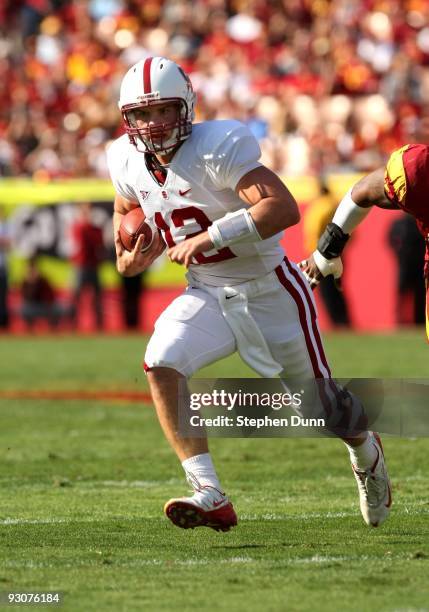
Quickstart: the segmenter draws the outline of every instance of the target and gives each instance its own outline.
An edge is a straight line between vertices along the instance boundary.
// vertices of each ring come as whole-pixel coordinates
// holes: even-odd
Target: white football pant
[[[306,379],[321,378],[330,378],[330,371],[325,355],[317,322],[316,308],[311,291],[299,268],[286,259],[268,276],[228,288],[230,292],[236,291],[247,298],[245,303],[246,311],[250,315],[249,324],[255,324],[262,335],[272,359],[274,376],[276,364],[280,366],[277,371],[283,377],[297,377]],[[191,285],[166,308],[157,321],[145,355],[145,368],[150,369],[158,366],[172,368],[189,378],[198,370],[231,354],[238,349],[243,357],[259,374],[267,376],[267,369],[246,357],[246,346],[237,344],[237,337],[224,315],[218,294],[223,288]]]

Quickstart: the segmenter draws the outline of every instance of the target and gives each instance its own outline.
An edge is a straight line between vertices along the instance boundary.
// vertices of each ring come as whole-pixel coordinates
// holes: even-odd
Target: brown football
[[[149,224],[145,221],[146,218],[144,213],[140,207],[133,209],[123,216],[119,229],[120,238],[123,246],[127,251],[132,251],[140,235],[143,234],[145,238],[143,243],[142,250],[145,250],[150,247],[153,239],[153,234],[152,229]]]

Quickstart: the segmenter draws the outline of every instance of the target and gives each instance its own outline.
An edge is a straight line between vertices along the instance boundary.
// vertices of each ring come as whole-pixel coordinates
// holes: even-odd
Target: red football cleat
[[[202,526],[209,527],[217,531],[227,532],[233,527],[237,525],[237,516],[231,503],[225,495],[213,487],[205,486],[195,492],[193,496],[189,497],[175,498],[169,500],[164,507],[164,512],[169,519],[177,526],[186,529],[198,527]]]

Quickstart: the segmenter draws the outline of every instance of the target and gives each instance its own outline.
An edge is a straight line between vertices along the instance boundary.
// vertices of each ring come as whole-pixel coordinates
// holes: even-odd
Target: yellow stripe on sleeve
[[[386,165],[385,180],[386,190],[388,193],[393,190],[397,200],[402,203],[406,195],[407,188],[405,171],[403,163],[403,152],[410,146],[405,144],[405,146],[393,152],[390,157]]]

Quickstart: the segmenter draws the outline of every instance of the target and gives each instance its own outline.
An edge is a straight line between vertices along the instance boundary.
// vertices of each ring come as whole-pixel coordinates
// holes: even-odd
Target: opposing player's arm
[[[341,201],[330,224],[326,228],[319,240],[316,251],[307,259],[300,263],[301,269],[312,287],[316,286],[323,276],[334,275],[335,278],[340,278],[343,270],[341,255],[352,232],[366,217],[374,205],[384,209],[397,209],[396,205],[387,196],[385,190],[385,168],[382,167],[360,179],[349,191]]]
[[[116,263],[118,272],[124,276],[135,276],[149,267],[153,262],[165,249],[165,245],[157,232],[155,233],[153,242],[150,248],[142,253],[143,244],[145,239],[143,235],[139,236],[133,251],[129,252],[125,250],[120,240],[119,229],[123,216],[133,209],[139,206],[138,202],[128,200],[116,193],[114,204],[113,222],[115,246],[117,261]]]
[[[385,190],[385,183],[384,179],[386,170],[382,167],[360,179],[352,188],[351,193],[351,198],[356,205],[362,208],[369,208],[374,205],[384,209],[398,210],[398,206],[387,197]]]

